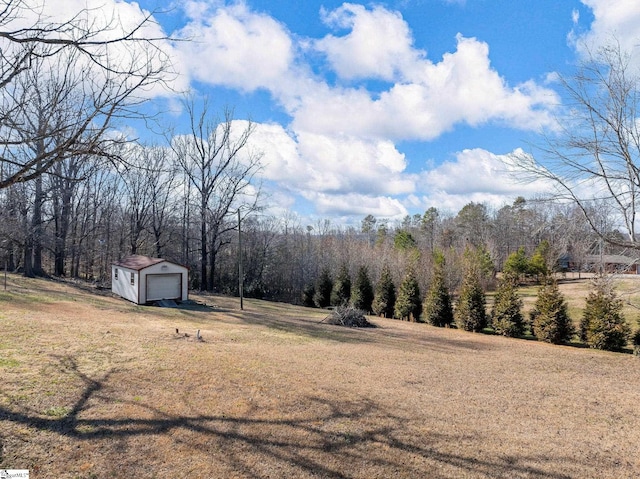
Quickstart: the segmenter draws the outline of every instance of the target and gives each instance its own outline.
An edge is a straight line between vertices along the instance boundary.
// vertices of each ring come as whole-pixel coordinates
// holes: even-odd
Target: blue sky
[[[565,107],[557,75],[570,75],[584,54],[584,44],[596,49],[615,35],[624,48],[632,48],[640,36],[640,3],[623,0],[406,0],[367,2],[256,0],[232,1],[174,1],[171,6],[161,1],[57,0],[48,4],[83,5],[97,1],[98,10],[113,8],[134,19],[146,11],[165,11],[155,14],[157,32],[190,41],[165,43],[179,77],[173,81],[175,88],[209,96],[214,107],[233,106],[240,128],[249,116],[256,124],[250,147],[263,154],[263,178],[270,208],[276,215],[292,211],[305,218],[329,218],[342,223],[357,222],[368,214],[394,220],[435,207],[444,212],[455,213],[469,201],[484,202],[495,208],[510,203],[518,196],[530,197],[547,188],[544,184],[519,184],[513,180],[504,161],[510,153],[541,142],[541,133],[554,134],[557,114]],[[171,110],[162,123],[176,125],[179,133],[184,117],[176,97],[165,93],[154,98],[156,108]],[[149,134],[139,129],[136,134],[153,142]]]

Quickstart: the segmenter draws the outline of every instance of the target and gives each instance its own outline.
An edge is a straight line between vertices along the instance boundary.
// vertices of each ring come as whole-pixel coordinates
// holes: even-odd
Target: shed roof
[[[161,258],[154,258],[146,256],[140,255],[132,255],[119,260],[112,263],[115,266],[119,266],[121,267],[138,271],[159,263],[168,261]]]

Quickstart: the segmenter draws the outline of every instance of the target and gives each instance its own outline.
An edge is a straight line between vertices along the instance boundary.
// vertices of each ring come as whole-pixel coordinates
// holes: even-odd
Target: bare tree
[[[591,54],[572,77],[560,79],[570,101],[566,116],[558,122],[560,130],[557,134],[548,137],[539,158],[523,153],[513,155],[512,159],[529,178],[547,180],[555,186],[557,199],[571,201],[579,207],[591,227],[603,240],[618,246],[640,249],[640,241],[637,236],[636,224],[640,197],[640,125],[638,121],[640,98],[638,69],[630,62],[630,56],[622,51],[619,44],[614,43]],[[622,228],[627,235],[623,238],[610,234],[612,230],[603,230],[595,203],[611,205],[615,213],[614,219],[617,228]]]
[[[247,144],[254,127],[250,121],[240,128],[234,123],[232,110],[226,109],[222,119],[210,116],[209,106],[206,98],[198,108],[193,99],[187,99],[185,105],[189,118],[189,133],[182,135],[174,136],[171,142],[178,164],[185,173],[197,196],[200,228],[200,289],[213,290],[215,273],[216,259],[221,248],[230,243],[227,234],[236,227],[234,216],[240,206],[245,205],[244,214],[256,208],[260,190],[251,191],[251,182],[260,168],[260,156],[250,150]]]
[[[0,8],[0,164],[4,164],[0,178],[0,190],[15,183],[32,180],[49,171],[54,164],[67,158],[86,156],[116,156],[112,147],[115,140],[114,135],[106,135],[117,119],[138,116],[137,106],[149,96],[149,90],[166,79],[169,66],[168,59],[155,43],[158,39],[143,38],[142,31],[151,21],[150,15],[129,31],[122,31],[122,22],[115,15],[103,21],[97,21],[97,11],[85,9],[66,21],[56,23],[48,21],[33,3],[26,0],[6,0]],[[47,104],[47,115],[55,115],[62,103],[74,103],[73,115],[65,108],[63,117],[56,118],[56,122],[46,121],[46,128],[34,129],[31,112],[30,102],[42,92],[43,84],[48,81],[50,89],[41,104]],[[40,147],[26,156],[23,151],[36,144]],[[17,26],[15,18],[22,20]]]
[[[166,148],[156,147],[146,147],[146,154],[148,167],[144,169],[149,181],[149,188],[151,213],[150,226],[153,236],[155,253],[156,257],[162,257],[165,245],[168,240],[169,230],[169,224],[176,213],[176,186],[178,182],[175,165],[171,164],[168,157],[170,152]]]

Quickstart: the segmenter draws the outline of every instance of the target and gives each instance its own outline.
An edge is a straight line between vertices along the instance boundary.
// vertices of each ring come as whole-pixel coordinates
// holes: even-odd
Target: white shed
[[[188,268],[178,264],[159,258],[154,258],[138,255],[132,255],[112,264],[112,292],[137,304],[144,304],[165,299],[169,300],[186,301],[188,297]]]

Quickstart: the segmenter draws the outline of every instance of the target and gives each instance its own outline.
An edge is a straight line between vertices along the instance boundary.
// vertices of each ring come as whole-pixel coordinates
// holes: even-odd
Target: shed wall
[[[139,300],[139,287],[140,276],[137,271],[119,266],[112,265],[112,292],[137,304],[141,304]],[[134,274],[134,285],[131,284],[131,275]],[[116,270],[118,272],[118,276],[116,279]]]

